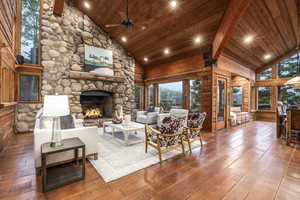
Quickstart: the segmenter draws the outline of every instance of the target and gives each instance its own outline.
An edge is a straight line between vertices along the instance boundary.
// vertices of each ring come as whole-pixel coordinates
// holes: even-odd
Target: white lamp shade
[[[43,112],[43,116],[50,117],[56,117],[69,115],[70,113],[69,103],[68,96],[64,95],[46,95],[44,99],[44,105]]]

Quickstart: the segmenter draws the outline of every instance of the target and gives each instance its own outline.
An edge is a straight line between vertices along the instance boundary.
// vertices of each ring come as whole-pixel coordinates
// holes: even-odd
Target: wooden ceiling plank
[[[229,39],[231,35],[233,32],[234,28],[239,22],[242,16],[249,4],[249,0],[230,0],[228,7],[225,13],[222,21],[214,40],[213,45],[213,59],[217,59],[225,45],[225,44]]]
[[[291,24],[293,28],[294,37],[296,38],[296,41],[300,41],[300,31],[298,29],[298,22],[297,18],[298,20],[297,11],[297,0],[287,0],[289,1],[284,1],[286,5],[287,10],[290,18]]]
[[[53,12],[56,16],[57,15],[61,16],[63,12],[64,6],[64,0],[55,0],[54,5]]]
[[[276,1],[272,0],[265,0],[261,2],[265,5],[266,9],[271,17],[274,25],[275,25],[276,29],[276,31],[279,35],[286,48],[286,49],[290,49],[289,44],[288,46],[287,41],[283,35],[283,34],[282,30],[286,28],[284,28],[280,29],[278,24],[281,18],[281,17],[280,13],[277,13],[276,12],[277,9],[277,12],[280,12],[276,6]],[[273,13],[274,11],[275,9],[275,13]]]

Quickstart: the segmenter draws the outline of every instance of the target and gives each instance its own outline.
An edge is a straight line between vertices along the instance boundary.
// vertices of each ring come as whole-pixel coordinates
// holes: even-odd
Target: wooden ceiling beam
[[[229,39],[233,32],[234,28],[239,22],[241,17],[248,6],[250,1],[251,0],[230,0],[228,7],[224,15],[221,23],[219,27],[213,42],[213,59],[217,59],[220,55],[222,51],[222,50],[225,46],[225,44]]]
[[[53,13],[56,15],[62,16],[63,11],[64,7],[64,0],[55,0],[54,4]]]

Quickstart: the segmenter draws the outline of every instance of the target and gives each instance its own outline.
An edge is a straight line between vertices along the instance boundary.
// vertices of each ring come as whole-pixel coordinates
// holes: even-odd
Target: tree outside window
[[[143,89],[143,87],[141,86],[135,86],[135,108],[137,109],[141,109],[142,105]]]
[[[270,110],[271,108],[271,89],[273,89],[269,86],[265,87],[259,87],[257,88],[258,94],[258,109],[261,110]]]
[[[235,86],[237,87],[232,87],[232,106],[237,107],[242,107],[243,95],[243,90],[241,86]]]
[[[200,80],[190,80],[190,110],[193,112],[201,112],[201,101],[200,97],[201,89],[201,84],[202,84]]]
[[[286,104],[291,105],[300,105],[300,90],[296,90],[292,88],[294,87],[287,85],[283,86],[279,86],[278,89],[278,101],[280,101]]]
[[[39,76],[31,75],[26,75],[22,74],[21,76],[20,74],[20,101],[29,102],[35,102],[39,101]]]
[[[147,88],[147,106],[149,107],[153,107],[154,105],[154,89],[153,85],[149,85]]]
[[[22,15],[21,24],[22,22],[21,31],[21,53],[25,60],[25,63],[32,64],[38,64],[39,60],[39,12],[40,4],[39,0],[22,0],[22,10],[21,17]]]
[[[300,72],[298,72],[299,66],[298,66],[300,62],[300,53],[299,53],[297,54],[296,54],[287,59],[284,60],[278,64],[278,72],[279,78],[283,78],[294,77]]]
[[[269,68],[265,70],[264,71],[259,73],[259,78],[258,76],[259,80],[268,80],[272,78],[272,68]]]

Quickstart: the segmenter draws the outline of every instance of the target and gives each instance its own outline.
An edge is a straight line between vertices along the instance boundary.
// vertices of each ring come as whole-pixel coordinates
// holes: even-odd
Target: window
[[[169,110],[173,108],[181,108],[183,103],[183,85],[182,81],[178,82],[174,82],[170,83],[159,84],[159,98],[160,106],[162,106],[164,110]]]
[[[298,71],[298,66],[300,62],[300,53],[298,54],[296,54],[287,59],[286,59],[278,64],[278,72],[279,78],[284,78],[293,77],[297,75]]]
[[[21,55],[24,56],[25,63],[32,64],[38,64],[39,62],[39,4],[40,4],[39,0],[22,0],[22,11],[21,15],[22,19],[21,20],[22,25],[21,28]]]
[[[35,75],[31,75],[21,74],[20,77],[20,89],[19,93],[20,93],[19,99],[20,101],[29,102],[36,102],[40,100],[39,95],[39,76]]]
[[[237,107],[242,107],[243,95],[243,91],[242,87],[238,86],[240,87],[232,87],[232,106]]]
[[[272,78],[272,68],[269,68],[259,73],[259,75],[258,79],[261,80],[268,80]]]
[[[135,108],[137,109],[141,109],[142,107],[143,90],[143,87],[141,86],[135,86]]]
[[[154,89],[153,85],[149,85],[147,88],[147,106],[150,107],[154,106]]]
[[[199,80],[191,80],[189,81],[190,91],[190,108],[192,112],[201,112],[201,101],[200,97],[201,89],[201,81]]]
[[[273,89],[269,86],[267,87],[259,87],[257,88],[258,94],[258,109],[261,110],[270,110],[271,108],[271,89]]]
[[[217,121],[224,121],[225,119],[225,102],[226,104],[225,95],[226,84],[224,80],[218,80],[217,98],[217,110],[218,112],[217,117]]]
[[[285,85],[287,86],[279,86],[278,89],[278,101],[281,101],[285,103],[285,104],[292,105],[300,105],[300,90],[296,90],[291,86]]]

